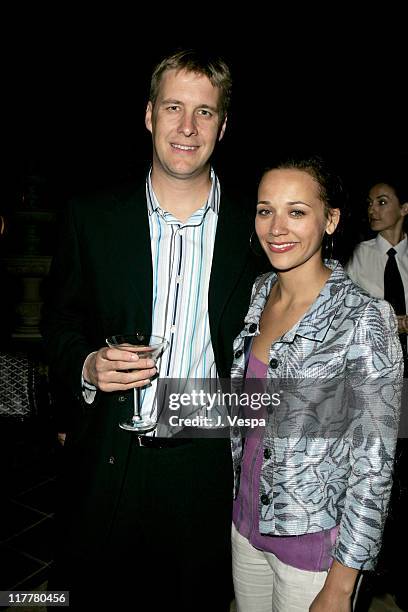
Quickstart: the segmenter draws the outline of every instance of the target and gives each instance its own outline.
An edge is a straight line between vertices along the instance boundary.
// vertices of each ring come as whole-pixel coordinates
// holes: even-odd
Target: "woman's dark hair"
[[[398,199],[401,206],[408,201],[408,183],[403,177],[398,175],[391,172],[386,171],[382,173],[378,172],[369,182],[367,193],[374,186],[379,184],[383,184],[387,185],[393,189]]]
[[[280,161],[274,166],[268,169],[266,172],[274,169],[294,169],[306,172],[315,180],[318,185],[320,198],[325,206],[326,215],[330,209],[336,208],[343,210],[347,202],[347,194],[342,179],[329,165],[323,158],[318,155],[313,155],[308,157],[290,157]]]
[[[406,167],[400,164],[396,161],[390,160],[390,162],[379,168],[377,167],[370,175],[366,183],[366,196],[368,196],[369,191],[376,185],[383,184],[392,188],[398,198],[400,206],[408,202],[408,181],[406,177]],[[403,229],[406,233],[408,230],[408,215],[405,215],[403,222]]]

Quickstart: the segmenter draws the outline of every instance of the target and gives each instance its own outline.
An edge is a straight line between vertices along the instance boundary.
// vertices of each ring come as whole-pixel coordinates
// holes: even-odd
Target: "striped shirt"
[[[210,334],[208,308],[208,294],[220,199],[220,187],[218,179],[211,168],[211,187],[208,199],[201,208],[195,211],[188,220],[182,223],[170,213],[162,209],[153,191],[150,172],[146,181],[146,192],[151,243],[153,272],[152,334],[164,337],[169,341],[169,346],[163,353],[157,364],[160,378],[186,379],[191,378],[217,378],[217,372]],[[141,404],[142,416],[154,416],[156,409],[154,400],[156,387],[155,381],[141,393]]]

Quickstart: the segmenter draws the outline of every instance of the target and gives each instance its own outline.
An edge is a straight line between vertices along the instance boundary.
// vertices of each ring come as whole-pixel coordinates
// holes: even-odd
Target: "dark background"
[[[38,8],[21,8],[4,27],[11,30],[6,66],[11,77],[11,108],[5,123],[11,134],[8,177],[1,209],[7,213],[22,205],[45,209],[59,209],[74,193],[104,186],[135,175],[148,164],[151,153],[150,135],[144,127],[144,114],[152,66],[164,55],[178,47],[197,47],[221,54],[231,66],[234,80],[232,104],[227,131],[214,160],[219,175],[254,195],[259,171],[284,152],[318,152],[331,159],[342,174],[350,191],[352,208],[359,221],[364,215],[366,182],[376,167],[398,164],[404,171],[408,163],[407,127],[405,94],[406,66],[403,40],[398,33],[399,15],[372,14],[356,24],[355,14],[337,14],[334,6],[331,14],[301,14],[296,7],[288,7],[288,14],[283,15],[272,5],[269,15],[260,9],[247,14],[239,13],[236,8],[222,24],[215,5],[199,7],[198,16],[189,7],[152,5],[139,15],[140,6],[126,13],[108,7],[91,15],[47,8],[40,14]]]
[[[408,158],[406,85],[407,76],[406,19],[389,3],[378,7],[329,3],[324,6],[241,3],[226,5],[227,17],[222,17],[222,4],[133,4],[126,11],[118,2],[113,5],[23,3],[16,0],[0,9],[2,170],[0,214],[6,217],[4,239],[0,241],[0,350],[24,350],[34,362],[44,363],[39,338],[10,338],[19,321],[17,306],[22,300],[22,277],[9,274],[3,258],[15,253],[17,261],[33,248],[33,235],[27,232],[27,219],[41,211],[59,212],[70,196],[134,176],[149,163],[151,152],[150,136],[143,124],[151,69],[162,56],[178,47],[196,47],[222,54],[232,68],[234,87],[227,132],[214,160],[218,174],[251,193],[254,203],[258,173],[283,153],[315,152],[330,157],[343,175],[350,192],[351,214],[342,242],[350,251],[355,241],[367,234],[365,197],[367,182],[377,167],[398,165],[407,175]],[[71,400],[54,394],[50,418],[48,400],[44,401],[43,416],[22,430],[20,422],[6,428],[1,422],[0,459],[6,479],[3,528],[8,545],[0,545],[0,562],[7,570],[5,587],[34,588],[47,577],[52,552],[48,549],[53,538],[51,513],[56,505],[53,483],[58,455],[53,446],[56,431],[64,431]],[[53,224],[40,221],[36,230],[41,233],[40,255],[52,255],[57,235]]]

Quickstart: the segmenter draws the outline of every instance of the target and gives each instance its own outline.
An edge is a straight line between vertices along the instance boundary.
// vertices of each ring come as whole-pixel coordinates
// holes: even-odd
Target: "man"
[[[164,337],[171,343],[160,364],[160,376],[176,378],[229,376],[232,359],[232,341],[242,326],[256,269],[248,246],[253,223],[240,196],[229,197],[222,191],[209,161],[217,141],[222,140],[226,127],[231,81],[228,67],[220,59],[209,61],[188,50],[165,58],[154,70],[144,123],[152,135],[153,155],[151,171],[141,185],[72,203],[68,209],[51,274],[50,295],[44,315],[43,332],[53,374],[80,399],[64,449],[66,464],[62,481],[59,520],[59,550],[49,588],[70,588],[72,606],[96,605],[92,599],[118,606],[118,602],[133,609],[228,610],[231,597],[230,542],[232,475],[229,439],[159,439],[154,433],[144,436],[118,428],[120,417],[133,403],[133,388],[145,385],[157,373],[152,360],[134,359],[133,353],[104,346],[107,336],[142,329]],[[147,391],[141,411],[150,412],[152,399]]]

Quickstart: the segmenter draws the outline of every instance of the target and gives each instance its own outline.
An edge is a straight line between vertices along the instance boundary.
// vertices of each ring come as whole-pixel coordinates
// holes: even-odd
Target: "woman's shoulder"
[[[332,284],[338,284],[330,290],[338,299],[337,303],[343,313],[344,312],[347,318],[352,314],[352,318],[356,320],[362,318],[366,320],[370,319],[375,320],[381,319],[389,321],[395,317],[393,309],[388,302],[383,299],[372,296],[368,291],[355,282],[354,278],[349,274],[347,268],[345,270],[339,265],[336,270],[337,275]]]
[[[350,278],[350,282],[345,302],[349,307],[351,306],[355,309],[359,319],[369,325],[375,325],[379,323],[385,324],[393,329],[396,327],[396,317],[394,311],[389,302],[383,299],[372,296]]]
[[[367,249],[374,248],[376,247],[377,239],[376,237],[370,239],[362,241],[358,243],[357,244],[355,248],[358,249],[362,248],[363,249]]]
[[[382,311],[380,312],[387,311],[391,308],[389,302],[383,299],[372,296],[369,292],[358,284],[348,275],[347,294],[347,299],[354,299],[365,307],[369,307],[375,310]]]
[[[370,256],[370,254],[378,250],[377,239],[373,238],[371,239],[360,242],[356,245],[352,254],[351,260],[363,258],[366,256]]]

